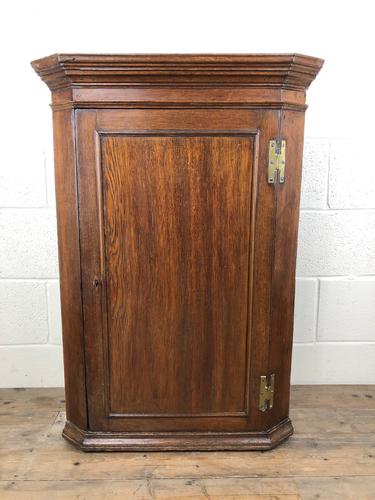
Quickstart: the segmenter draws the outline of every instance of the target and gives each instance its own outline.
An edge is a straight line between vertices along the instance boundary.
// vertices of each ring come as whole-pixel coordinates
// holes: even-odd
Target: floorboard
[[[112,498],[133,499],[259,499],[263,500],[290,499],[334,499],[375,500],[375,386],[294,386],[291,397],[291,414],[295,428],[295,435],[283,445],[269,452],[261,452],[109,453],[87,454],[78,451],[60,437],[64,421],[64,394],[62,389],[0,389],[0,499],[108,499]]]

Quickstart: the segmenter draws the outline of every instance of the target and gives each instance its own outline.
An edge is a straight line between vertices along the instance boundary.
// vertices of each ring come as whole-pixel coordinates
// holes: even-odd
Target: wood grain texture
[[[54,131],[54,152],[57,213],[57,219],[60,289],[64,355],[66,399],[67,413],[68,418],[77,425],[84,427],[88,426],[87,417],[85,367],[83,329],[83,318],[81,292],[80,235],[78,211],[78,190],[76,172],[75,139],[74,130],[74,112],[67,110],[65,111],[54,111],[53,115]],[[69,366],[75,366],[74,370],[70,370]],[[63,142],[61,136],[65,137]]]
[[[235,108],[241,107],[246,108],[292,108],[305,110],[305,93],[301,91],[281,88],[233,87],[213,86],[205,87],[184,88],[183,90],[170,87],[166,93],[165,88],[152,87],[140,89],[136,87],[125,88],[121,87],[115,88],[74,88],[69,93],[60,91],[55,94],[53,104],[55,108],[69,105],[73,107],[87,108],[91,107],[110,108],[115,104],[116,107],[128,107],[157,108],[161,105],[171,108],[219,108],[223,106]]]
[[[305,90],[317,74],[323,63],[323,59],[297,54],[143,54],[131,55],[109,54],[57,54],[31,62],[33,67],[51,90],[69,87],[88,86],[95,84],[107,86],[122,85],[176,85],[181,84],[186,85],[219,83],[234,86],[238,85],[261,86],[268,87],[272,85],[287,88]]]
[[[107,288],[111,413],[143,415],[247,415],[247,324],[249,297],[251,190],[253,163],[253,137],[221,136],[180,136],[119,135],[102,137],[102,162],[104,191],[105,245],[107,273]]]
[[[256,140],[256,158],[260,149],[265,150],[273,130],[277,131],[277,112],[263,117],[257,112],[249,111],[209,110],[190,110],[183,113],[172,110],[106,110],[95,112],[80,111],[78,115],[78,140],[85,144],[85,148],[79,151],[78,167],[81,190],[81,224],[84,282],[83,286],[84,302],[88,307],[85,317],[86,332],[90,418],[91,429],[97,431],[104,430],[116,432],[123,430],[132,431],[145,431],[150,429],[150,422],[145,419],[123,421],[105,418],[110,412],[108,398],[102,389],[109,386],[109,360],[111,353],[120,351],[109,348],[109,337],[106,331],[106,321],[102,322],[103,309],[108,304],[106,276],[104,271],[105,251],[103,243],[105,222],[102,215],[109,211],[104,210],[100,182],[102,168],[99,141],[99,137],[107,135],[117,137],[130,132],[122,125],[131,123],[135,134],[144,134],[147,126],[150,134],[159,134],[162,129],[167,136],[173,126],[177,134],[226,136],[249,135],[249,130],[254,135],[260,128],[264,131],[259,144]],[[249,395],[252,402],[249,409],[249,419],[210,417],[190,422],[188,418],[181,417],[173,421],[154,418],[152,424],[155,431],[165,431],[173,428],[181,431],[191,428],[198,430],[221,429],[225,431],[265,431],[262,415],[257,408],[258,381],[264,367],[268,341],[265,349],[249,349],[248,354],[254,375],[250,380]],[[268,270],[272,269],[272,246],[267,242],[272,241],[273,215],[273,191],[268,186],[248,178],[247,187],[250,182],[266,202],[261,222],[254,226],[257,202],[255,192],[251,200],[252,208],[247,207],[247,236],[255,228],[250,240],[250,245],[254,246],[254,239],[259,242],[259,252]],[[268,317],[271,281],[265,280],[265,267],[257,266],[257,284],[252,287],[257,298],[251,299],[248,310],[256,303],[255,333],[261,326],[268,333]],[[266,176],[266,164],[263,164],[263,172],[251,169],[255,179]],[[252,335],[255,342],[263,342],[264,330]],[[286,419],[288,415],[275,413],[276,424]],[[99,279],[100,286],[93,288],[93,279],[96,275]],[[255,274],[247,277],[248,285],[252,285]],[[224,195],[220,205],[225,206],[224,201],[229,197]],[[253,323],[251,313],[246,321]],[[220,273],[228,272],[222,266]],[[124,168],[117,168],[124,175]],[[97,164],[96,172],[91,166]],[[208,219],[207,232],[211,225]],[[128,297],[124,290],[121,296]],[[145,200],[141,193],[138,198]],[[107,318],[111,321],[108,314],[103,314]],[[151,200],[147,204],[158,202]],[[227,292],[227,286],[221,293]],[[233,202],[238,207],[238,200]],[[147,200],[152,198],[148,193]],[[121,203],[121,214],[124,207]],[[95,303],[95,311],[91,310]]]
[[[33,66],[52,91],[54,125],[65,370],[68,421],[64,431],[66,437],[84,449],[163,449],[210,449],[269,449],[292,433],[289,415],[289,393],[293,319],[294,285],[306,89],[324,63],[320,59],[296,54],[204,55],[107,55],[59,54],[33,62]],[[287,141],[286,183],[267,184],[268,141],[279,138]],[[274,407],[263,413],[259,409],[259,376],[275,374]]]
[[[296,425],[295,438],[268,454],[258,452],[142,453],[131,452],[124,454],[105,453],[99,454],[83,454],[61,439],[61,430],[64,424],[63,399],[64,391],[59,389],[0,390],[0,431],[4,432],[0,447],[0,498],[17,499],[81,498],[153,498],[168,499],[173,498],[258,499],[292,498],[332,500],[360,499],[371,500],[375,497],[375,454],[374,450],[375,386],[296,386],[291,389],[292,412]],[[42,413],[56,416],[51,420],[39,421]]]
[[[273,260],[271,282],[272,280],[272,291],[269,316],[270,322],[268,356],[268,373],[278,373],[277,389],[275,396],[275,405],[281,416],[288,413],[293,334],[296,259],[297,255],[297,243],[303,148],[304,114],[295,111],[279,111],[279,136],[285,138],[287,145],[287,167],[285,183],[281,184],[275,184],[274,201]],[[272,416],[268,414],[269,423],[274,422]]]

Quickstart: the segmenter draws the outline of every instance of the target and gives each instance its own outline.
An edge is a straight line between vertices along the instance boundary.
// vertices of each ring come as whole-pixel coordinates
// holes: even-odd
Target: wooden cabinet
[[[296,250],[306,88],[319,71],[323,60],[297,55],[54,55],[31,63],[52,91],[59,248],[67,417],[64,436],[84,450],[265,449],[273,447],[292,433],[292,425],[288,417]]]

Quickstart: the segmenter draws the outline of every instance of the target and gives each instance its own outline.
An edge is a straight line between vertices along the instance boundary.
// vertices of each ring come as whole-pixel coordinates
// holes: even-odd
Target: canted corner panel
[[[209,417],[248,417],[249,327],[252,287],[253,205],[255,201],[257,162],[257,131],[139,131],[101,132],[97,136],[98,185],[101,209],[101,246],[106,317],[106,382],[105,397],[107,418]],[[232,353],[230,363],[227,358],[228,351]]]

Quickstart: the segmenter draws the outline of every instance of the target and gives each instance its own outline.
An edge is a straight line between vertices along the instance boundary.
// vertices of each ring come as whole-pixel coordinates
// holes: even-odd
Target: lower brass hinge
[[[286,141],[278,139],[272,139],[269,143],[269,149],[268,172],[268,183],[275,184],[278,178],[279,183],[285,183],[285,174],[286,152]]]
[[[274,389],[275,375],[272,373],[269,377],[265,376],[261,376],[260,379],[259,402],[259,410],[264,412],[273,408],[274,393]]]

